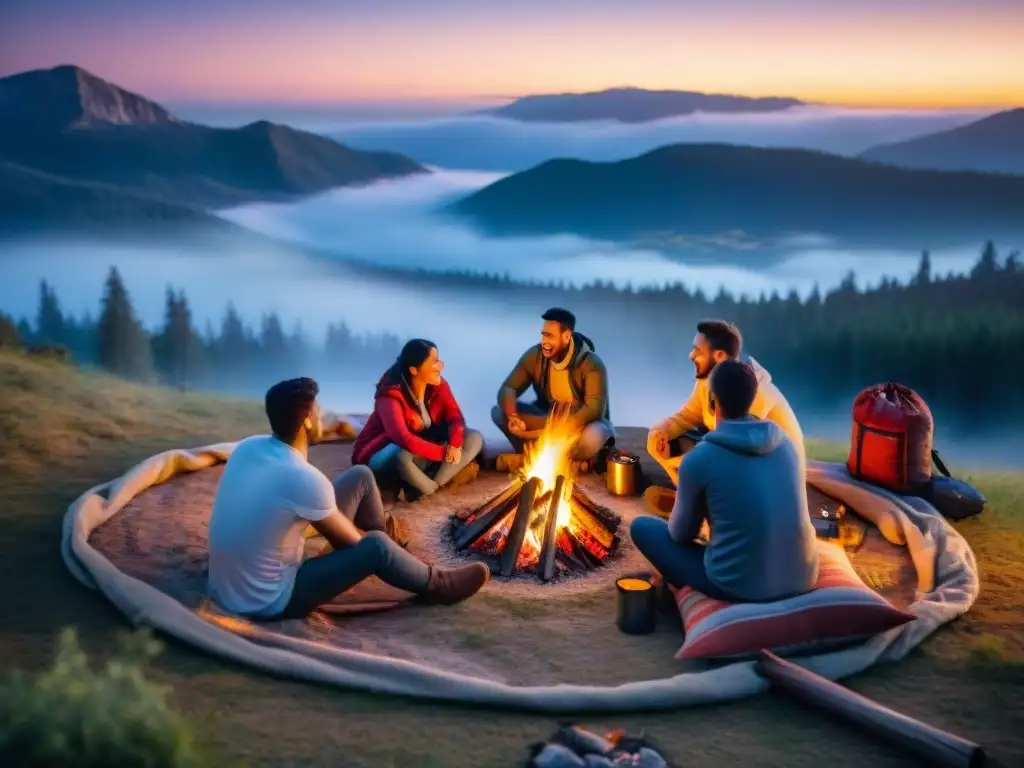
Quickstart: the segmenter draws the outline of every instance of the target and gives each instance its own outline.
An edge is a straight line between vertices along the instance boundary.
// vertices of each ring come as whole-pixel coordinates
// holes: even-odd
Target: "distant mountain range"
[[[686,91],[664,90],[647,90],[636,88],[618,88],[595,92],[534,95],[524,97],[501,107],[485,110],[484,114],[524,122],[573,122],[603,120],[613,120],[625,123],[639,123],[692,114],[696,112],[729,113],[753,112],[757,113],[781,111],[805,104],[797,99],[778,97],[757,98]]]
[[[1024,177],[912,170],[804,150],[763,149],[719,144],[681,144],[662,148],[631,159],[606,163],[556,159],[502,179],[454,203],[449,210],[495,235],[575,233],[604,239],[663,244],[730,233],[760,239],[781,238],[801,233],[821,233],[851,240],[910,241],[920,246],[942,235],[968,234],[974,239],[1024,231]]]
[[[966,125],[900,142],[874,147],[860,155],[864,159],[913,168],[927,168],[943,170],[972,170],[982,172],[1024,174],[1024,107],[998,113]]]
[[[337,187],[427,172],[418,162],[397,153],[357,151],[325,137],[262,121],[236,129],[214,128],[180,120],[162,106],[73,66],[61,66],[46,70],[36,70],[0,79],[0,203],[6,220],[41,221],[78,226],[84,222],[120,224],[134,210],[175,221],[213,220],[201,209],[229,206],[251,201],[284,200]],[[26,180],[24,190],[14,179]],[[8,212],[21,211],[19,218]]]

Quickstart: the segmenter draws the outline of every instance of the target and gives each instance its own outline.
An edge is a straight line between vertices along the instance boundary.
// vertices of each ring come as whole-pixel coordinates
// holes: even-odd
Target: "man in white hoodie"
[[[678,486],[680,463],[682,459],[681,440],[685,433],[695,429],[712,430],[716,427],[715,407],[708,384],[710,374],[721,361],[739,359],[742,349],[742,337],[736,326],[716,319],[698,322],[689,357],[695,366],[695,385],[688,399],[678,411],[655,425],[648,434],[647,451],[667,472],[674,485]],[[774,422],[786,433],[796,448],[802,462],[805,457],[804,438],[797,418],[783,395],[772,382],[771,375],[751,357],[745,360],[753,369],[757,378],[757,393],[749,412],[753,417]]]

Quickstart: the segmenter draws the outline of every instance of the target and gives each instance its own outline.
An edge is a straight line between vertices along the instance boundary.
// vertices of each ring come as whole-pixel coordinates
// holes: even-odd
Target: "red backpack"
[[[865,389],[859,393],[854,402],[850,452],[847,463],[848,470],[853,477],[902,493],[916,492],[929,485],[932,477],[933,418],[929,408],[922,398],[910,388],[896,382],[885,382]]]

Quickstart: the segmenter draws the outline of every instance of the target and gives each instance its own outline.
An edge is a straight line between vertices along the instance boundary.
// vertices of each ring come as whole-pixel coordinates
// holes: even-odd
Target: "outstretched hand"
[[[457,464],[461,461],[462,449],[459,447],[448,445],[446,449],[444,460],[446,463],[453,464]]]

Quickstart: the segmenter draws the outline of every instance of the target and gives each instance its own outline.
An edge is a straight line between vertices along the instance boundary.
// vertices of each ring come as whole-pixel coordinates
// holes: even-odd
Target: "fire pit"
[[[453,537],[456,550],[497,559],[498,571],[507,577],[518,571],[532,571],[545,582],[558,575],[586,571],[599,567],[618,548],[620,516],[590,499],[575,483],[575,466],[570,457],[579,437],[568,428],[566,418],[553,415],[539,438],[525,447],[522,466],[511,474],[511,484],[502,492],[463,518],[455,517],[453,521]]]

